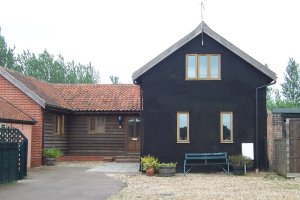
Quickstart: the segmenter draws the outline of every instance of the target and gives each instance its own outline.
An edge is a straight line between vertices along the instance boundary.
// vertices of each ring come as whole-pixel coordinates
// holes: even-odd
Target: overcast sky
[[[91,62],[101,74],[101,83],[110,83],[109,76],[114,75],[119,76],[122,83],[132,83],[131,77],[132,73],[197,27],[201,20],[200,4],[202,0],[109,0],[105,1],[93,0],[0,0],[0,19],[1,33],[11,47],[16,46],[16,52],[20,52],[24,49],[28,49],[32,52],[39,53],[46,49],[52,54],[61,54],[68,60],[74,60],[83,63]],[[279,1],[275,0],[253,0],[247,1],[235,0],[208,0],[203,1],[205,5],[204,20],[210,28],[263,64],[267,64],[279,76],[278,83],[282,82],[284,73],[289,57],[293,57],[299,64],[300,60],[300,1],[296,0]]]

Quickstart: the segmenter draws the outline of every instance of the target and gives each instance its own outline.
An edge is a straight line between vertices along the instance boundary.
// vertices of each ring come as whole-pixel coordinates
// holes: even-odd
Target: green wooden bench
[[[188,173],[192,168],[193,166],[200,165],[217,165],[221,167],[224,171],[228,173],[229,171],[229,162],[227,152],[219,152],[217,153],[185,153],[184,166],[184,174]],[[190,167],[188,170],[187,167]]]

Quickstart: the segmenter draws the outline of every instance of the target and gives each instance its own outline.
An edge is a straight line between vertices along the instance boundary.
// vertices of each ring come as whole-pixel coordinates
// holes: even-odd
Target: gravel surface
[[[123,188],[120,192],[110,197],[110,200],[120,200],[124,199],[128,200],[145,199],[166,199],[179,200],[183,199],[187,200],[200,199],[258,199],[265,200],[300,199],[300,179],[288,179],[269,173],[261,173],[257,174],[248,172],[246,176],[236,176],[229,174],[219,173],[221,174],[188,174],[184,177],[183,174],[178,174],[174,177],[148,177],[145,175],[140,173],[134,176],[128,176],[117,174],[107,174],[126,183],[127,187]]]

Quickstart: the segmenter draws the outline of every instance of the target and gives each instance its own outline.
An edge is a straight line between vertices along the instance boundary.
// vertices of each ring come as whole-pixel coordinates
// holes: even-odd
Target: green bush
[[[141,157],[141,163],[143,170],[146,170],[151,167],[157,167],[158,163],[159,163],[157,158],[156,158],[153,156],[148,155],[148,156]]]
[[[43,155],[43,157],[52,158],[57,158],[63,155],[63,152],[62,152],[58,149],[54,147],[50,147],[52,148],[44,148],[42,153]]]
[[[172,162],[168,163],[160,163],[158,164],[158,168],[161,167],[176,167],[177,163],[173,163]]]
[[[246,165],[248,167],[252,167],[253,165],[253,161],[248,157],[242,155],[242,154],[239,154],[235,155],[229,156],[229,162],[231,166],[242,166]]]

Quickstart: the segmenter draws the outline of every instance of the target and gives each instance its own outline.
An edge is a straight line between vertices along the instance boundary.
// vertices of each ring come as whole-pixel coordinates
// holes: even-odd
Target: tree
[[[24,50],[20,55],[15,56],[14,49],[9,48],[4,38],[1,34],[1,28],[0,31],[0,66],[12,69],[13,70],[21,72],[26,75],[32,76],[45,81],[53,83],[100,83],[100,76],[98,72],[91,63],[85,65],[80,63],[75,63],[75,61],[65,61],[62,55],[55,56],[51,54],[46,50],[41,53],[37,55],[32,53],[28,50]]]
[[[22,71],[22,68],[18,68],[20,67],[16,65],[16,59],[14,54],[14,50],[15,48],[11,49],[13,48],[8,47],[7,43],[6,43],[5,39],[1,34],[1,27],[0,29],[0,66],[5,67],[12,69],[16,71]]]
[[[120,84],[121,82],[120,83],[119,78],[120,77],[116,76],[111,75],[110,78],[110,79],[113,85],[114,84]]]
[[[292,58],[290,58],[288,64],[288,65],[286,68],[286,72],[284,75],[284,82],[281,84],[282,88],[282,94],[288,102],[290,102],[298,107],[299,107],[300,97],[300,77],[299,64],[295,62],[296,61]]]
[[[25,50],[21,55],[18,55],[18,65],[24,69],[23,72],[26,75],[32,76],[45,81],[53,83],[96,83],[100,82],[100,78],[99,74],[91,63],[84,65],[80,63],[76,64],[74,60],[72,61],[66,62],[63,56],[59,54],[57,57],[51,54],[46,50],[36,56],[34,53],[29,52],[29,50]]]

